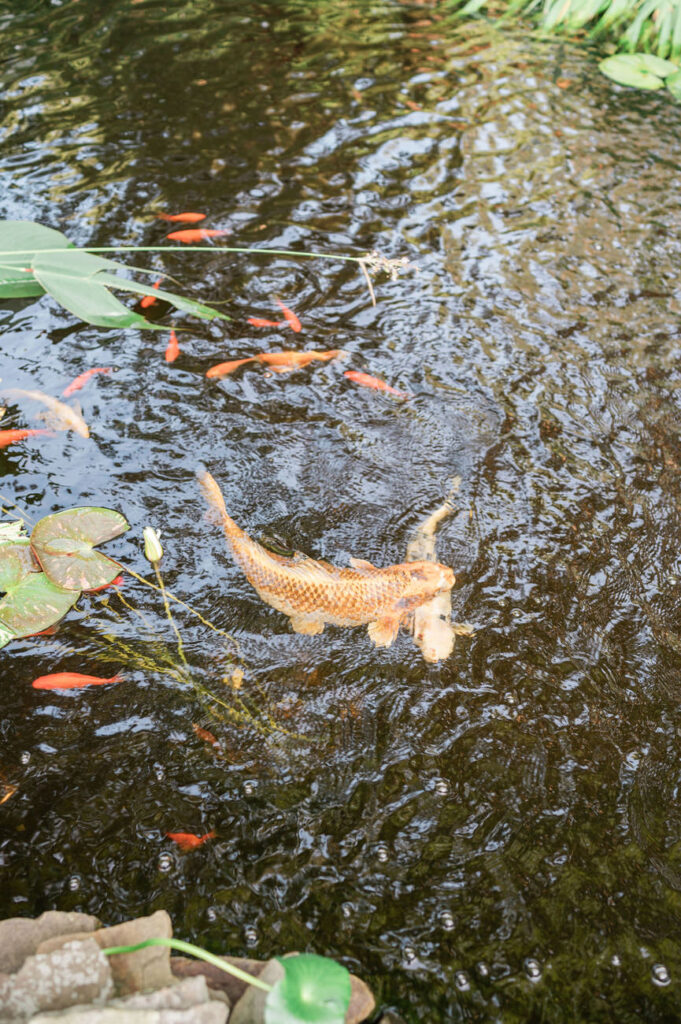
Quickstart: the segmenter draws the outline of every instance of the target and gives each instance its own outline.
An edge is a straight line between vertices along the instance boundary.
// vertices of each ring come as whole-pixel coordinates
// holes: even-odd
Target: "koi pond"
[[[124,514],[132,529],[105,544],[105,553],[155,583],[143,552],[142,529],[161,530],[163,583],[189,607],[173,603],[171,629],[161,595],[124,570],[122,585],[83,595],[53,634],[13,641],[0,652],[0,917],[83,909],[111,923],[165,907],[179,937],[219,951],[262,958],[290,949],[331,955],[369,981],[379,1004],[408,1021],[666,1021],[677,1018],[681,980],[681,350],[681,108],[668,96],[625,90],[598,74],[596,53],[573,42],[535,38],[526,30],[455,21],[438,0],[0,0],[3,49],[0,217],[52,226],[79,246],[158,246],[177,228],[157,215],[204,212],[199,228],[230,233],[173,251],[111,254],[121,264],[146,267],[171,290],[212,305],[232,319],[207,321],[129,295],[121,299],[164,331],[87,326],[50,296],[0,301],[0,385],[58,397],[76,376],[101,367],[76,393],[90,437],[70,429],[38,434],[0,449],[2,522],[23,515],[27,528],[59,509],[102,505]],[[346,566],[352,556],[385,567],[402,561],[415,530],[461,479],[452,514],[437,527],[436,558],[454,569],[453,618],[473,626],[444,661],[429,664],[404,628],[390,647],[375,647],[364,626],[297,635],[287,617],[261,600],[231,557],[221,527],[210,518],[195,475],[202,466],[218,481],[230,516],[260,544]],[[278,350],[346,353],[280,373],[258,359],[211,379],[210,366]],[[36,401],[3,393],[1,428],[46,428]],[[115,684],[59,691],[32,688],[32,680],[58,671],[123,678]],[[372,278],[376,307],[358,263],[326,258],[374,252],[415,265]],[[220,246],[312,252],[316,258],[221,252]],[[345,371],[381,380],[402,394],[365,387]],[[202,837],[188,851],[167,833]],[[301,320],[294,331],[276,300]]]

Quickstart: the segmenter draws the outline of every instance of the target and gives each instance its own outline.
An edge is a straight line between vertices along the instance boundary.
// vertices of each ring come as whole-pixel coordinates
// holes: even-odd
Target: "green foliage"
[[[278,959],[284,970],[284,977],[273,987],[266,1000],[265,1009],[265,1024],[298,1024],[303,1021],[312,1024],[342,1024],[350,1000],[351,986],[349,972],[338,963],[328,958],[311,954],[301,955]]]
[[[127,291],[162,299],[178,309],[204,319],[231,319],[226,315],[203,304],[164,290],[152,289],[125,276],[126,268],[113,261],[74,247],[62,232],[28,221],[0,221],[0,299],[38,296],[47,292],[66,308],[84,321],[98,326],[122,328],[131,327],[161,330],[167,329],[130,310],[111,294],[110,289]]]
[[[664,78],[678,73],[679,68],[673,63],[650,54],[642,54],[618,54],[600,61],[599,68],[604,74],[613,80],[621,84],[649,90],[656,90],[664,87]]]
[[[121,514],[112,510],[93,507],[82,507],[44,517],[34,527],[30,539],[22,535],[21,524],[0,524],[0,594],[5,593],[0,602],[0,649],[12,640],[44,630],[58,622],[75,604],[83,590],[92,590],[110,583],[121,569],[118,563],[93,549],[95,545],[119,535],[130,527]]]

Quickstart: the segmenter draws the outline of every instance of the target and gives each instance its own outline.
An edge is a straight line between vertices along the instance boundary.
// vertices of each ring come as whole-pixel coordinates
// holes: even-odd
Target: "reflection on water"
[[[56,636],[18,643],[2,653],[0,785],[18,788],[0,807],[0,914],[35,914],[52,907],[91,911],[110,921],[166,907],[181,937],[257,957],[292,947],[336,955],[371,981],[382,1003],[414,1020],[669,1020],[678,1015],[678,768],[681,721],[679,314],[679,110],[667,96],[629,92],[596,75],[589,51],[474,24],[459,30],[436,0],[348,5],[344,0],[57,2],[0,3],[5,48],[1,214],[62,228],[76,244],[156,244],[168,230],[153,214],[199,209],[236,244],[410,258],[420,272],[378,282],[376,309],[356,268],[342,263],[184,253],[146,259],[206,302],[224,301],[231,325],[188,321],[177,362],[164,363],[165,338],[87,328],[47,298],[3,304],[0,378],[54,395],[89,366],[114,366],[78,393],[92,437],[63,434],[0,452],[0,493],[38,517],[75,504],[115,505],[134,526],[116,553],[142,573],[141,527],[162,526],[166,585],[239,642],[240,652],[181,607],[176,615],[196,677],[222,704],[160,670],[178,659],[173,635],[154,595],[127,576],[121,597],[143,612],[157,639],[119,597],[84,599]],[[229,512],[252,536],[343,565],[351,554],[382,566],[401,560],[416,526],[443,501],[454,474],[463,478],[455,513],[437,531],[437,559],[454,568],[453,616],[476,627],[445,663],[429,667],[404,634],[388,651],[373,650],[364,630],[328,629],[319,637],[298,636],[250,590],[205,515],[193,474],[201,462],[222,481]],[[279,375],[248,371],[211,382],[203,375],[214,363],[276,348],[345,349],[349,359]],[[125,648],[137,660],[123,685],[62,695],[33,692],[30,679],[53,670],[119,669]],[[256,328],[245,321],[272,309],[277,295],[300,316],[303,332]],[[416,397],[408,402],[354,386],[342,370],[365,371]],[[216,839],[187,855],[168,847],[165,831],[217,832]],[[30,425],[10,402],[7,425]],[[199,739],[193,724],[215,733],[218,747]]]

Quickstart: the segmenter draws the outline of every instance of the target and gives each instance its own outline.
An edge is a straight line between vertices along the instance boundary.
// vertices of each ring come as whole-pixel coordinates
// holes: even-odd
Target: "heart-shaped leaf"
[[[277,958],[284,969],[284,977],[273,986],[265,1001],[265,1024],[299,1024],[304,1021],[313,1024],[343,1024],[350,999],[351,989],[350,975],[346,969],[332,959],[312,954],[302,954],[297,956]]]
[[[37,565],[32,554],[28,537],[12,541],[3,540],[0,544],[0,594],[6,594],[0,602],[0,649],[13,639],[45,629],[60,619],[77,599],[78,595],[61,590],[49,582]],[[2,524],[12,527],[16,524]]]
[[[110,509],[95,507],[82,507],[68,510],[44,517],[34,527],[31,536],[31,547],[45,574],[58,586],[72,591],[89,590],[105,586],[117,576],[120,570],[120,565],[107,556],[92,549],[97,545],[118,536],[130,528],[123,514]]]
[[[663,78],[671,75],[678,71],[678,66],[670,62],[650,54],[635,53],[637,54],[618,54],[603,60],[599,63],[599,69],[608,77],[620,84],[651,90],[658,90],[664,86]]]
[[[37,251],[48,249],[67,249],[71,247],[69,240],[59,231],[28,221],[1,221],[0,226],[0,298],[12,298],[38,296],[44,294],[44,289],[30,270],[32,261]]]

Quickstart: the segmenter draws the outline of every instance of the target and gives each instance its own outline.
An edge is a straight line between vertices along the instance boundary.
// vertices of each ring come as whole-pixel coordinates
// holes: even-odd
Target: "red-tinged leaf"
[[[121,569],[119,564],[100,552],[94,550],[95,546],[120,535],[128,529],[129,525],[122,514],[110,509],[95,507],[82,507],[67,510],[44,517],[34,527],[30,539],[33,552],[47,576],[58,586],[72,591],[91,590],[113,581]]]
[[[300,332],[302,329],[302,325],[298,317],[289,309],[284,304],[279,298],[275,296],[277,302],[283,313],[286,320],[291,328],[295,332]]]
[[[181,849],[186,852],[194,849],[216,836],[215,830],[200,836],[190,833],[171,833],[167,832],[166,836],[176,843]]]
[[[228,374],[243,364],[250,362],[257,361],[257,357],[247,357],[242,359],[234,360],[212,366],[206,373],[206,377],[211,378],[220,377]]]
[[[97,587],[91,588],[86,591],[88,593],[96,593],[104,589],[111,587],[122,587],[124,580],[123,575],[119,575],[109,583],[104,583]]]
[[[77,376],[62,392],[62,396],[68,396],[81,389],[92,376],[98,374],[107,374],[112,372],[112,367],[96,367],[88,370]]]
[[[187,230],[182,230],[170,233],[166,237],[171,240],[178,241],[185,243],[191,243],[224,235],[231,234],[226,230],[202,229],[191,229]]]
[[[206,215],[198,212],[183,212],[185,213],[173,214],[158,213],[157,218],[168,222],[189,223],[197,223],[206,218]]]
[[[123,676],[119,674],[106,678],[70,672],[62,672],[45,675],[37,678],[32,683],[32,688],[46,690],[82,688],[93,685],[102,685],[123,681]]]

